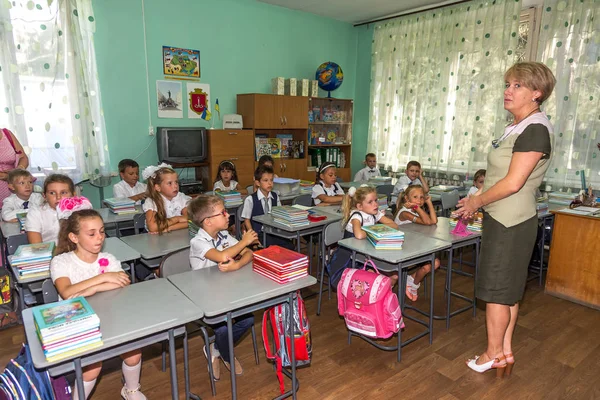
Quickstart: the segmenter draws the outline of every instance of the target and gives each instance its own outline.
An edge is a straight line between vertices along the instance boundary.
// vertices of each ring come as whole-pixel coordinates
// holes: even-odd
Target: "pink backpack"
[[[380,274],[372,260],[367,260],[362,270],[350,268],[345,270],[338,284],[337,290],[339,315],[344,317],[348,330],[352,331],[371,338],[388,338],[404,327],[401,311],[397,296],[391,289],[391,279],[384,275]],[[377,273],[370,272],[365,269],[369,263]]]

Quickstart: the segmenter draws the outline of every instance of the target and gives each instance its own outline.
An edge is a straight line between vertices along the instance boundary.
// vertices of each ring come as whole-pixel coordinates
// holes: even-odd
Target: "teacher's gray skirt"
[[[487,302],[508,305],[514,305],[522,299],[526,284],[529,265],[537,235],[538,220],[535,216],[517,225],[507,228],[484,211],[480,263],[476,285],[477,289],[477,298]]]

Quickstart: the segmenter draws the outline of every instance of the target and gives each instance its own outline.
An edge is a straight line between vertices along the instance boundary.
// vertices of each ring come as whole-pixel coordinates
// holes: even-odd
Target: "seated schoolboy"
[[[422,173],[421,164],[417,161],[413,160],[408,162],[405,172],[406,172],[406,175],[399,178],[393,189],[391,201],[392,204],[396,204],[400,193],[404,191],[409,185],[419,185],[423,187],[425,194],[429,193],[429,187],[427,183],[427,180],[423,178]]]
[[[200,195],[188,204],[188,214],[191,219],[199,228],[198,232],[190,242],[190,264],[193,269],[199,269],[218,266],[219,270],[223,272],[235,271],[242,267],[251,268],[250,264],[253,257],[252,251],[246,247],[257,240],[257,233],[250,229],[246,231],[239,242],[228,233],[228,214],[221,199],[216,196]],[[228,340],[227,327],[225,323],[211,326],[215,333],[215,343],[210,346],[214,380],[220,380],[220,365],[218,361],[219,356],[229,371],[230,367],[230,358]],[[249,314],[235,318],[233,329],[233,339],[234,345],[241,337],[254,323],[253,314]],[[236,357],[235,362],[235,370],[237,375],[242,374],[243,370],[241,365]],[[204,354],[208,358],[205,347]]]
[[[7,180],[9,189],[13,192],[11,195],[3,200],[2,211],[2,220],[8,222],[17,222],[17,214],[22,213],[26,213],[31,208],[35,208],[41,206],[44,200],[43,196],[39,193],[33,192],[33,177],[29,171],[22,169],[13,169],[8,174]]]
[[[366,167],[360,170],[356,173],[354,177],[354,181],[358,182],[359,181],[367,181],[371,178],[381,176],[380,170],[377,167],[377,161],[375,153],[368,153],[365,157],[365,161]]]
[[[139,164],[135,161],[131,159],[122,159],[118,165],[119,173],[122,180],[113,186],[113,197],[120,198],[128,198],[134,201],[139,205],[142,200],[146,198],[146,193],[147,185],[138,181],[139,177]]]
[[[475,174],[473,180],[473,185],[470,189],[468,193],[468,196],[473,196],[481,194],[484,185],[486,173],[486,169],[479,169]]]
[[[262,232],[263,225],[253,220],[254,217],[270,213],[272,208],[276,206],[281,206],[281,202],[277,194],[272,191],[273,187],[273,178],[274,174],[272,168],[267,166],[263,166],[257,168],[254,174],[255,184],[258,188],[252,195],[246,197],[244,201],[241,217],[244,221],[242,226],[247,230],[254,230],[259,236]],[[281,238],[267,235],[267,242],[262,245],[266,247],[273,244],[288,248],[291,248],[291,242]],[[259,244],[258,239],[255,244]]]

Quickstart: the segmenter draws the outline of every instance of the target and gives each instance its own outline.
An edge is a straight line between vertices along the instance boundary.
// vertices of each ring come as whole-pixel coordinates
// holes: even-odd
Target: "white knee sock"
[[[125,385],[128,390],[133,391],[138,389],[139,385],[140,376],[141,370],[141,360],[137,365],[133,366],[128,366],[124,361],[122,364],[122,371],[125,381]]]
[[[85,394],[84,399],[87,399],[89,395],[92,391],[95,386],[96,382],[96,379],[93,380],[88,382],[89,381],[83,381],[84,391]],[[75,383],[73,390],[73,400],[79,400],[79,398],[77,390],[77,386]]]

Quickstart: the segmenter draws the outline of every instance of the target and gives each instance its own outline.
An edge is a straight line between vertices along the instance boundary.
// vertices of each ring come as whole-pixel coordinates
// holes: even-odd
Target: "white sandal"
[[[130,390],[125,386],[124,385],[121,391],[121,395],[124,400],[128,400],[133,399],[130,395],[130,394],[139,393],[135,398],[137,400],[147,400],[146,396],[140,391],[141,385],[138,384],[138,388],[134,390]]]

